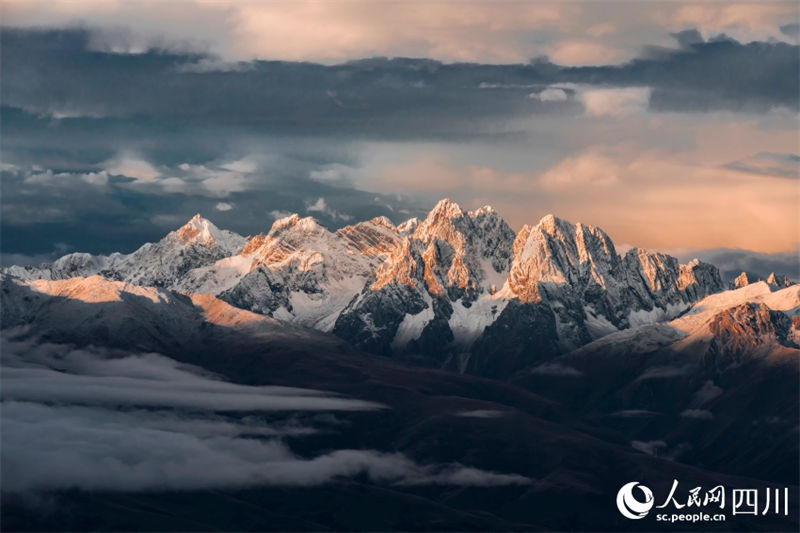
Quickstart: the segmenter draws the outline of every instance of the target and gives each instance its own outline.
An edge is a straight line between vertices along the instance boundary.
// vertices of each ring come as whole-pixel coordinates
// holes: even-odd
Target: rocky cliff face
[[[672,318],[704,296],[724,289],[716,267],[696,260],[684,265],[667,255],[634,248],[620,257],[611,239],[601,229],[548,215],[532,226],[526,225],[516,234],[490,206],[467,212],[451,200],[441,200],[422,222],[414,218],[396,227],[383,216],[331,232],[311,218],[294,215],[276,220],[267,233],[245,238],[220,229],[198,216],[157,243],[147,244],[131,254],[104,256],[74,253],[40,269],[10,267],[5,273],[23,279],[60,279],[98,274],[108,279],[193,293],[210,293],[239,308],[333,333],[370,352],[423,359],[430,363],[467,372],[505,374],[548,355],[574,349],[613,331]]]
[[[404,236],[375,273],[375,282],[366,288],[342,311],[333,331],[338,335],[383,353],[409,353],[433,358],[443,364],[449,361],[455,349],[468,347],[490,321],[485,317],[488,307],[501,305],[497,292],[504,282],[512,259],[513,230],[489,206],[465,213],[457,204],[445,199],[437,204],[424,221],[414,224],[414,231]],[[412,224],[405,224],[406,232]]]
[[[633,248],[623,258],[618,255],[610,238],[600,228],[567,222],[548,214],[534,227],[525,226],[517,235],[506,294],[527,303],[544,301],[556,312],[559,341],[563,348],[573,348],[618,329],[624,329],[636,324],[670,317],[687,308],[689,303],[724,288],[716,267],[695,260],[686,265],[680,265],[674,257]]]
[[[744,359],[766,355],[778,345],[796,349],[800,346],[796,343],[798,315],[790,317],[784,312],[773,310],[763,303],[744,303],[719,313],[709,322],[709,330],[712,334],[705,356],[707,363],[716,367],[724,368],[733,365],[741,364]]]

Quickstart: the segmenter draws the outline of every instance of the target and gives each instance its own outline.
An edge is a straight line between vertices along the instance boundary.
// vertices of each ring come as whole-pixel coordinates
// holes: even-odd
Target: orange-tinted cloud
[[[493,63],[526,62],[529,58],[548,54],[554,61],[569,65],[618,63],[635,57],[646,44],[672,44],[667,33],[697,27],[706,37],[723,32],[737,39],[787,39],[778,26],[799,21],[794,2],[769,2],[746,4],[719,2],[547,2],[459,2],[445,1],[387,2],[371,0],[307,1],[278,2],[254,0],[225,1],[211,0],[156,1],[84,0],[6,0],[1,4],[5,24],[28,26],[60,26],[78,23],[107,29],[97,45],[110,50],[136,52],[154,44],[168,47],[177,43],[206,46],[227,59],[263,59],[308,60],[328,63],[369,56],[401,56],[428,57],[449,61],[472,61]],[[131,33],[119,31],[129,26]]]

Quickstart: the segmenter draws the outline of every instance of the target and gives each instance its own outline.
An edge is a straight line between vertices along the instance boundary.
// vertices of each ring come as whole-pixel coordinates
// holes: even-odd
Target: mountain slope
[[[795,484],[800,452],[797,429],[800,370],[800,286],[796,285],[774,292],[766,282],[760,282],[709,296],[695,303],[688,312],[669,322],[638,327],[608,335],[567,354],[552,358],[517,374],[510,380],[556,401],[575,414],[605,423],[624,434],[634,443],[655,453],[705,468],[724,469],[743,475],[755,475]]]
[[[224,378],[228,383],[215,385],[226,390],[236,385],[293,387],[338,393],[385,408],[336,412],[335,416],[312,413],[258,414],[249,411],[207,415],[201,431],[210,432],[222,422],[249,427],[246,441],[251,443],[270,438],[254,431],[287,419],[290,428],[311,423],[318,431],[281,437],[305,457],[315,457],[332,450],[375,450],[389,456],[400,453],[421,464],[469,465],[467,481],[486,471],[513,474],[517,482],[505,485],[443,481],[425,485],[394,483],[365,476],[306,486],[225,486],[209,490],[69,490],[48,492],[49,513],[20,512],[28,502],[4,496],[3,521],[11,529],[163,529],[165,523],[178,530],[203,525],[248,530],[430,528],[432,519],[439,530],[481,530],[586,529],[629,530],[641,526],[619,516],[612,498],[622,484],[639,478],[660,495],[667,493],[674,477],[691,486],[721,484],[765,489],[769,482],[699,469],[644,453],[615,432],[574,416],[557,403],[512,384],[418,367],[361,353],[329,335],[286,325],[267,317],[234,308],[210,295],[182,295],[159,288],[143,288],[98,277],[28,282],[9,277],[3,278],[3,339],[20,346],[43,340],[61,355],[76,349],[81,363],[99,345],[127,350],[158,350],[161,355]],[[791,517],[743,518],[738,524],[747,529],[785,530],[795,527]],[[107,352],[116,370],[129,361],[116,352]]]

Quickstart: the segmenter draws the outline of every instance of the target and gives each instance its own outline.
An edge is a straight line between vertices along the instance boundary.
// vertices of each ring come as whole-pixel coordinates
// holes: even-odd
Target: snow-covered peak
[[[548,214],[534,227],[524,226],[515,239],[513,259],[508,279],[507,294],[526,302],[544,301],[550,304],[574,309],[573,314],[580,315],[585,306],[588,321],[596,330],[592,336],[608,333],[608,327],[628,328],[632,322],[660,320],[672,317],[698,299],[723,289],[718,270],[713,266],[697,261],[681,266],[677,259],[668,255],[637,248],[630,249],[623,259],[618,255],[611,239],[600,228],[580,223],[575,224]],[[559,326],[561,338],[571,337],[578,344],[584,341],[580,328],[571,327],[577,322],[560,318]]]
[[[548,214],[541,218],[535,227],[548,234],[554,236],[560,233],[562,236],[566,236],[575,231],[575,226],[570,222],[557,217],[552,214]]]
[[[758,281],[747,285],[743,287],[710,295],[696,302],[688,312],[680,317],[670,322],[671,327],[687,334],[696,332],[706,323],[722,311],[735,308],[747,304],[763,305],[770,310],[783,312],[794,317],[800,312],[800,286],[791,286],[774,292],[766,282]]]
[[[382,226],[392,230],[396,229],[393,223],[385,216],[380,216],[372,218],[369,222],[377,226]]]
[[[312,217],[301,218],[296,214],[276,220],[267,235],[260,235],[250,238],[241,255],[251,261],[249,270],[253,271],[261,267],[282,275],[285,286],[311,293],[325,291],[324,286],[330,281],[340,282],[347,279],[358,279],[363,287],[364,280],[391,249],[399,237],[390,222],[379,219],[365,222],[344,228],[334,233],[320,224]]]
[[[492,213],[496,213],[493,207],[489,205],[485,205],[477,209],[469,211],[468,214],[471,218],[475,218]]]
[[[270,232],[278,230],[282,228],[295,225],[299,220],[300,216],[296,213],[291,214],[277,219],[273,222]]]
[[[171,234],[167,236],[168,240],[173,234],[181,245],[200,245],[208,248],[217,247],[227,253],[236,253],[244,244],[244,239],[239,235],[229,231],[220,229],[210,221],[204,218],[200,214],[196,214],[183,226]]]
[[[696,258],[683,265],[680,265],[680,273],[677,286],[682,291],[693,301],[697,300],[709,294],[724,290],[725,288],[718,270],[715,266],[701,261]]]
[[[298,214],[294,214],[275,220],[270,230],[269,235],[274,236],[286,231],[298,231],[308,233],[317,233],[321,231],[327,231],[317,220],[312,217],[308,217],[300,218]]]
[[[460,206],[455,202],[445,197],[436,204],[429,214],[428,218],[434,218],[438,216],[445,216],[450,218],[455,217],[462,216],[463,212]]]
[[[175,231],[182,243],[196,242],[208,246],[214,245],[216,241],[215,236],[219,237],[219,229],[207,219],[203,218],[200,214],[196,214],[183,226]]]
[[[425,242],[430,242],[436,239],[450,241],[456,239],[455,233],[454,220],[463,218],[464,214],[459,205],[448,199],[443,199],[437,203],[435,207],[431,210],[426,218],[416,228],[413,235],[414,239]]]
[[[591,280],[600,287],[608,288],[608,278],[613,276],[619,262],[619,258],[609,237],[599,228],[578,223],[574,224],[551,215],[545,215],[535,227],[524,226],[518,235],[514,245],[515,258],[512,267],[513,278],[512,289],[531,295],[530,288],[523,286],[543,282],[548,282],[557,284],[584,285]]]
[[[420,223],[420,221],[417,217],[413,217],[398,225],[397,229],[401,234],[405,235],[409,235],[413,233],[416,229]]]
[[[445,241],[458,250],[473,244],[477,244],[479,249],[470,251],[477,251],[479,255],[488,256],[484,253],[486,247],[478,245],[486,237],[493,241],[492,236],[486,233],[502,233],[499,237],[509,241],[508,246],[513,239],[513,233],[500,216],[489,206],[484,207],[465,213],[458,204],[448,199],[443,199],[432,209],[424,221],[418,224],[413,234],[413,239],[427,243],[437,240]],[[400,226],[401,231],[411,222],[417,219],[413,219]],[[493,243],[489,248],[495,248],[497,243]]]
[[[408,285],[411,281],[409,274],[413,272],[418,282],[415,286],[424,288],[430,295],[441,297],[445,295],[454,300],[464,297],[468,302],[503,283],[511,258],[511,250],[514,234],[510,228],[489,206],[466,213],[455,202],[445,199],[437,203],[424,220],[418,223],[415,218],[398,227],[398,236],[408,236],[410,240],[393,252],[377,274],[378,281],[373,287],[379,288],[393,282],[402,285]],[[409,236],[406,232],[415,226],[413,234]],[[418,270],[413,265],[421,265]]]

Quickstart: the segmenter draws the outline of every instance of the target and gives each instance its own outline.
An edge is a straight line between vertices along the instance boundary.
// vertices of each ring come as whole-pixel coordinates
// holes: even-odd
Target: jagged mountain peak
[[[416,226],[413,235],[414,239],[426,242],[438,239],[449,241],[455,240],[459,238],[459,232],[455,230],[454,221],[461,218],[465,215],[459,205],[448,199],[444,199],[439,201],[429,213],[425,219]]]
[[[298,230],[304,232],[317,232],[322,231],[331,233],[314,218],[309,216],[301,218],[296,212],[288,216],[275,220],[270,230],[269,235],[274,236],[287,230]]]
[[[557,239],[571,252],[575,252],[579,261],[591,260],[599,252],[608,256],[616,256],[617,254],[612,241],[608,235],[599,227],[579,222],[575,223],[548,213],[533,227],[527,225],[519,232],[527,238],[533,233],[535,238],[544,237],[548,239]]]
[[[746,272],[741,272],[741,274],[735,278],[733,284],[734,288],[741,288],[750,284],[750,282]]]
[[[204,218],[198,213],[193,216],[190,220],[176,231],[178,237],[182,243],[196,242],[207,246],[211,245],[215,242],[214,233],[219,234],[219,229],[212,223],[208,220]]]
[[[160,241],[144,246],[133,254],[98,257],[76,254],[55,264],[39,276],[54,279],[99,273],[108,279],[215,295],[235,306],[328,331],[335,330],[346,339],[379,338],[382,352],[405,349],[414,339],[449,338],[463,350],[497,320],[501,321],[490,342],[499,342],[507,325],[526,336],[535,317],[553,322],[550,334],[566,350],[615,330],[672,317],[703,296],[722,289],[716,267],[695,260],[681,266],[674,257],[637,248],[620,257],[609,237],[599,227],[567,221],[550,214],[515,233],[490,205],[467,211],[450,199],[440,200],[423,221],[413,218],[395,227],[387,217],[378,217],[331,231],[311,217],[294,214],[275,220],[268,232],[245,239],[219,228],[199,214]],[[525,319],[515,316],[522,309]]]
[[[513,238],[510,228],[491,206],[484,206],[474,210],[465,212],[458,203],[446,198],[438,202],[423,221],[419,221],[415,218],[405,222],[398,227],[398,231],[405,233],[413,228],[413,239],[428,243],[438,239],[449,242],[453,245],[463,245],[463,242],[482,237],[481,233],[497,231],[507,233]]]
[[[420,223],[420,221],[417,217],[413,217],[401,223],[397,226],[397,230],[402,234],[407,235],[412,234],[416,229]]]
[[[572,223],[564,219],[557,217],[552,214],[547,214],[539,220],[536,226],[553,235],[557,229],[569,231],[568,228],[573,228],[574,226]]]
[[[468,212],[468,216],[471,218],[477,218],[482,216],[493,215],[497,214],[496,210],[490,205],[485,205],[481,207]]]
[[[431,210],[423,223],[431,223],[445,219],[452,219],[466,217],[473,219],[489,216],[499,216],[494,208],[490,205],[485,205],[474,210],[466,211],[457,203],[447,198],[443,198]],[[402,224],[411,224],[415,225],[420,223],[418,219],[413,218]]]
[[[786,275],[779,275],[772,271],[768,277],[767,276],[766,282],[771,288],[778,289],[788,287],[794,284]]]
[[[444,198],[438,202],[430,212],[427,218],[429,219],[441,216],[445,216],[449,218],[463,216],[463,211],[460,205],[448,198]]]
[[[383,226],[390,229],[396,229],[393,223],[385,216],[379,216],[375,217],[369,221],[373,224],[379,226]]]
[[[701,262],[699,258],[693,258],[684,265],[681,265],[689,268],[693,268],[700,264]]]
[[[565,282],[574,278],[574,274],[567,272],[575,269],[582,264],[596,265],[603,262],[610,269],[619,259],[613,244],[607,234],[597,227],[580,223],[574,223],[549,214],[542,218],[536,226],[525,225],[518,234],[514,244],[515,258],[532,266],[531,261],[540,265],[534,268],[543,281]]]

